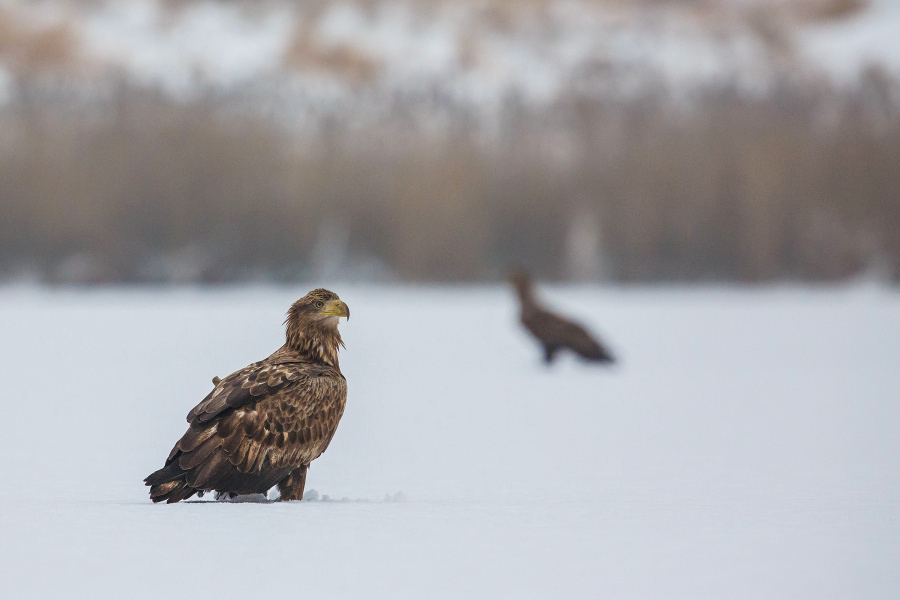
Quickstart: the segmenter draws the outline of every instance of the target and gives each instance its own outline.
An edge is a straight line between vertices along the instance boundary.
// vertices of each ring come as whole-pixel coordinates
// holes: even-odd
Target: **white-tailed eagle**
[[[279,487],[281,500],[302,500],[308,465],[324,452],[334,435],[346,405],[347,383],[339,368],[338,350],[343,344],[337,327],[339,316],[349,318],[349,309],[334,292],[317,288],[290,306],[286,322],[286,343],[269,357],[246,367],[220,380],[215,378],[213,391],[188,414],[189,429],[175,445],[162,468],[145,478],[153,501],[178,502],[198,493],[213,491],[230,496],[267,492],[274,484]]]
[[[509,277],[520,302],[520,322],[542,345],[544,353],[544,361],[548,364],[552,363],[558,351],[566,348],[586,360],[601,363],[613,363],[614,359],[611,353],[581,325],[557,315],[540,305],[536,300],[531,279],[523,271],[515,271]]]

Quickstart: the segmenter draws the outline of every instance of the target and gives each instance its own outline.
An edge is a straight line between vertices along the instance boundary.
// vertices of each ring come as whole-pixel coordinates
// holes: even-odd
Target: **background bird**
[[[331,290],[315,289],[294,303],[288,311],[285,344],[266,359],[252,364],[222,379],[214,378],[214,390],[188,414],[189,428],[170,453],[163,468],[144,479],[154,502],[176,502],[207,491],[214,491],[227,495],[265,493],[277,483],[283,500],[302,500],[308,464],[325,451],[334,435],[346,405],[347,385],[339,367],[338,350],[343,344],[337,326],[340,317],[349,318],[349,308]]]
[[[545,363],[551,364],[559,350],[566,349],[570,350],[585,360],[601,363],[613,363],[614,359],[611,353],[581,325],[558,315],[545,308],[536,300],[532,281],[525,271],[514,271],[510,276],[510,281],[514,288],[520,302],[520,322],[539,342],[543,346]]]

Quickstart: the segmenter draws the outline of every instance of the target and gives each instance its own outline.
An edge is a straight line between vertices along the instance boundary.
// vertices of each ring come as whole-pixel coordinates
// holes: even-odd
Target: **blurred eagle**
[[[231,497],[241,494],[264,493],[278,484],[281,500],[302,500],[308,465],[326,450],[335,432],[345,407],[347,392],[346,381],[339,368],[338,350],[343,344],[338,328],[339,317],[349,318],[349,308],[334,292],[317,288],[290,306],[286,321],[286,343],[269,357],[246,367],[222,379],[215,378],[213,391],[188,414],[189,429],[175,445],[162,468],[145,478],[152,501],[173,503],[211,490]]]
[[[535,298],[532,281],[528,275],[522,271],[515,271],[509,277],[520,302],[520,322],[542,345],[544,352],[544,360],[547,365],[551,364],[559,350],[568,349],[586,360],[601,363],[613,363],[614,359],[611,353],[582,326],[555,314],[541,306]]]

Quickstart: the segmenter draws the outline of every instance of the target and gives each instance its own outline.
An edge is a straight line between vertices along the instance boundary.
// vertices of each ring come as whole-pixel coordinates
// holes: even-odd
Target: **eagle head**
[[[326,362],[333,363],[336,359],[337,347],[343,345],[337,329],[339,317],[349,318],[349,307],[334,292],[321,288],[311,291],[291,305],[285,322],[287,326],[286,336],[288,345],[301,353],[318,352],[322,348],[327,356]]]
[[[311,291],[292,305],[288,314],[288,322],[295,320],[320,321],[324,320],[335,326],[339,317],[349,318],[349,307],[333,292],[323,288],[319,288]]]

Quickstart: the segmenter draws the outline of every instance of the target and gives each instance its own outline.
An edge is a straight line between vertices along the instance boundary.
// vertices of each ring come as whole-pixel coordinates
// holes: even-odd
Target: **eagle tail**
[[[583,354],[583,356],[589,360],[604,363],[614,363],[616,358],[605,348],[602,345],[595,343],[595,345],[588,354]]]
[[[185,478],[186,472],[179,467],[177,461],[173,461],[144,479],[145,484],[150,486],[150,498],[154,503],[164,501],[168,503],[174,503],[189,498],[199,491],[187,484]]]

